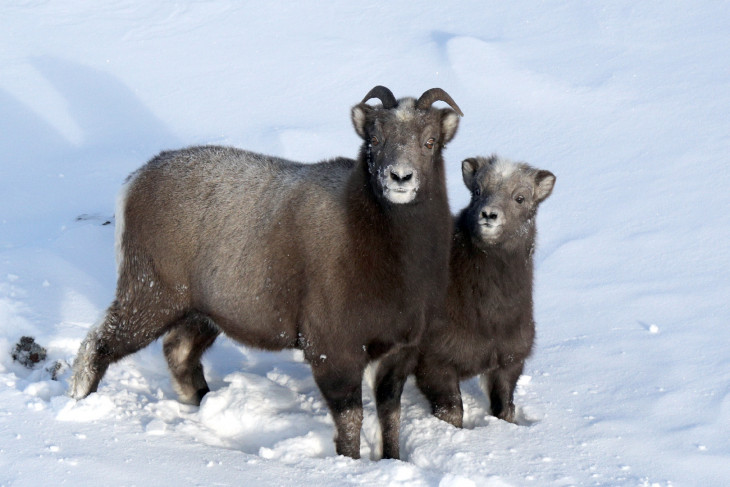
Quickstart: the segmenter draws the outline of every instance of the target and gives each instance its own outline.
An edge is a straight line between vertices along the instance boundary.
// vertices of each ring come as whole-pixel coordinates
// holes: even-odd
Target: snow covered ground
[[[3,4],[0,20],[0,485],[387,485],[448,487],[526,485],[726,485],[730,472],[730,218],[730,63],[730,3],[710,1],[516,2],[472,1],[449,7],[440,2],[278,2],[109,0],[101,2],[28,0]],[[378,433],[372,396],[367,387],[361,461],[334,456],[332,420],[299,352],[265,353],[220,338],[204,360],[212,390],[199,409],[177,404],[158,343],[111,367],[98,393],[76,403],[64,395],[70,371],[62,369],[56,382],[46,368],[58,361],[71,362],[84,335],[110,302],[114,291],[113,212],[115,195],[125,176],[160,150],[202,143],[222,143],[310,162],[336,155],[355,156],[359,143],[349,120],[349,109],[376,83],[390,87],[397,96],[417,95],[436,85],[447,90],[467,114],[447,152],[450,199],[455,212],[469,199],[461,181],[460,162],[465,157],[496,152],[555,172],[557,189],[540,210],[536,282],[537,346],[518,388],[519,426],[492,419],[475,379],[463,383],[467,427],[459,431],[430,416],[426,402],[410,382],[405,389],[401,461],[378,461]],[[49,351],[46,362],[29,371],[11,359],[11,351],[22,335],[31,335]]]

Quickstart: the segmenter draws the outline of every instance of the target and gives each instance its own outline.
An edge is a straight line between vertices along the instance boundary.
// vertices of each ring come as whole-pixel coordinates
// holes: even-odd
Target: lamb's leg
[[[514,396],[514,392],[518,380],[523,370],[524,362],[520,362],[514,364],[509,367],[501,367],[490,373],[489,384],[489,396],[492,414],[500,419],[510,422],[514,422],[515,413]]]
[[[360,433],[363,419],[362,396],[362,378],[364,366],[356,367],[339,366],[329,359],[324,359],[323,361],[312,364],[314,378],[331,411],[336,428],[335,444],[337,454],[348,456],[355,459],[360,459]]]
[[[220,332],[205,316],[194,314],[187,316],[174,325],[164,338],[163,349],[172,377],[173,385],[178,393],[180,402],[188,404],[199,405],[204,395],[210,390],[204,376],[203,367],[200,361],[203,354],[214,342]]]
[[[419,362],[416,372],[417,386],[430,402],[433,414],[438,418],[459,428],[463,427],[463,408],[458,375],[454,369],[445,364],[439,364]]]
[[[415,367],[417,357],[415,350],[404,349],[396,353],[384,357],[378,367],[375,386],[376,405],[381,429],[383,445],[383,458],[399,459],[399,441],[402,393],[406,380]]]

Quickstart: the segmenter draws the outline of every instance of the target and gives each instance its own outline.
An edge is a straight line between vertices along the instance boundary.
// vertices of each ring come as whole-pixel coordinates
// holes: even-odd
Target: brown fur
[[[414,99],[401,99],[394,108],[372,107],[363,102],[353,109],[353,124],[364,140],[358,160],[340,158],[316,164],[302,164],[225,147],[196,147],[159,154],[129,178],[123,210],[117,295],[100,327],[89,332],[76,360],[71,394],[79,399],[95,391],[108,365],[139,349],[166,333],[164,351],[182,401],[197,404],[208,390],[199,359],[221,331],[242,344],[265,349],[301,348],[311,365],[317,383],[332,412],[337,429],[336,452],[358,459],[362,416],[361,379],[367,362],[396,347],[417,342],[435,305],[443,300],[447,279],[450,222],[441,149],[455,134],[459,119],[451,109],[414,109]],[[420,182],[412,202],[395,204],[384,195],[383,184],[398,188],[405,183],[390,176],[394,164],[407,168]],[[410,120],[398,116],[399,110],[409,107]],[[423,146],[431,136],[437,141],[433,150]],[[379,137],[376,147],[371,143],[374,134]]]

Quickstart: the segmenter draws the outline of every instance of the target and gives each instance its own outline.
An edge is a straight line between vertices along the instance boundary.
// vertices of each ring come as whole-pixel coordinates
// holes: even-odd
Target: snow
[[[730,358],[727,323],[730,316],[730,191],[730,117],[730,5],[724,2],[465,2],[449,7],[437,2],[336,2],[323,9],[320,2],[277,3],[111,0],[96,3],[28,1],[5,4],[0,19],[0,466],[0,485],[377,485],[453,487],[527,485],[724,485],[730,471]],[[202,143],[226,144],[304,161],[357,153],[359,141],[350,121],[350,108],[376,84],[388,85],[397,96],[416,96],[435,85],[446,89],[466,114],[446,152],[450,198],[454,212],[469,201],[459,170],[463,158],[495,153],[553,171],[557,177],[555,192],[540,208],[536,279],[537,346],[517,389],[518,425],[493,419],[476,378],[463,383],[467,427],[458,430],[430,416],[427,403],[410,381],[403,395],[402,461],[380,460],[378,430],[371,390],[366,386],[361,461],[335,456],[332,419],[299,352],[266,353],[220,339],[203,360],[212,390],[199,408],[178,404],[158,342],[110,368],[98,392],[76,403],[65,395],[71,370],[62,368],[58,382],[51,379],[48,365],[72,361],[81,341],[111,301],[115,283],[113,214],[116,196],[127,175],[160,150]],[[11,359],[11,350],[27,334],[47,349],[46,361],[30,371]]]

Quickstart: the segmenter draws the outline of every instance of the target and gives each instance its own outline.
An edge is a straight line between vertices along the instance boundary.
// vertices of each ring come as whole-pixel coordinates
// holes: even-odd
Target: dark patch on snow
[[[78,216],[74,219],[78,222],[84,221],[88,221],[102,225],[102,226],[109,225],[112,223],[113,218],[108,218],[101,215],[89,214],[82,214]]]
[[[47,350],[36,342],[34,338],[29,336],[23,336],[15,346],[11,354],[13,360],[19,363],[29,369],[34,369],[36,365],[46,360],[47,356]],[[45,367],[45,371],[49,373],[52,380],[57,380],[69,367],[68,363],[62,360],[57,360]]]
[[[55,381],[67,370],[70,368],[67,362],[61,360],[57,360],[44,369],[50,373],[51,379]]]
[[[36,343],[33,337],[23,336],[16,345],[11,355],[14,361],[18,362],[27,368],[32,369],[37,364],[45,360],[47,353],[45,348]]]

